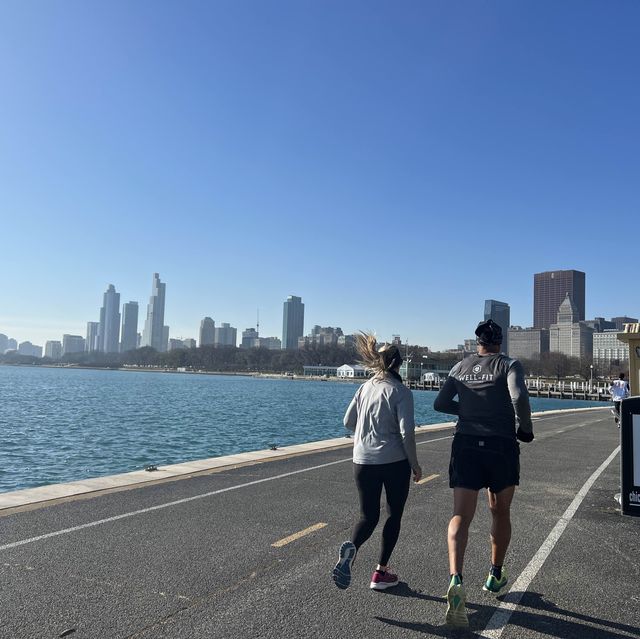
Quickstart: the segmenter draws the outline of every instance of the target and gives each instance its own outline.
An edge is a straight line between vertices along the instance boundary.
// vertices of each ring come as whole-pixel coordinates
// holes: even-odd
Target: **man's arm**
[[[524,372],[521,364],[515,359],[508,370],[507,378],[508,388],[514,409],[516,418],[516,428],[527,434],[533,434],[533,430],[531,416],[531,412],[528,393],[524,379]]]
[[[434,402],[434,408],[436,411],[454,415],[459,415],[459,402],[454,400],[454,398],[457,394],[455,380],[452,376],[448,376],[445,382],[439,392]]]

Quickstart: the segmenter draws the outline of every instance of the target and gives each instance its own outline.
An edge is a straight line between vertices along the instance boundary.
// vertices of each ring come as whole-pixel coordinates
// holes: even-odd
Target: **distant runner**
[[[497,593],[507,584],[507,574],[503,566],[511,535],[510,508],[515,489],[519,482],[519,441],[530,442],[534,439],[528,395],[521,363],[500,353],[502,328],[490,319],[479,324],[475,332],[478,345],[476,355],[465,358],[453,367],[434,403],[435,410],[458,416],[452,448],[449,472],[450,486],[454,491],[454,512],[448,528],[448,543],[450,576],[447,597],[446,624],[466,628],[468,621],[465,604],[466,600],[462,573],[469,528],[475,513],[479,489],[487,487],[488,505],[492,516],[491,533],[491,567],[482,590]]]
[[[359,387],[344,416],[344,426],[355,432],[353,451],[354,474],[360,500],[361,518],[354,528],[351,540],[343,542],[339,550],[339,559],[333,571],[333,578],[338,588],[346,589],[351,583],[351,566],[358,550],[370,537],[379,522],[381,493],[384,485],[387,504],[387,518],[382,533],[382,544],[378,564],[371,577],[370,588],[380,591],[399,584],[398,576],[389,570],[388,563],[399,536],[403,512],[409,490],[411,474],[416,482],[420,480],[422,471],[417,459],[415,439],[414,405],[412,392],[404,385],[398,371],[403,360],[396,345],[386,344],[377,350],[375,336],[361,333],[357,338],[357,348],[364,364],[375,372],[374,376]]]
[[[625,379],[625,373],[620,372],[618,380],[614,380],[609,388],[609,392],[614,406],[613,411],[616,424],[620,427],[620,409],[621,401],[630,395],[629,383]]]

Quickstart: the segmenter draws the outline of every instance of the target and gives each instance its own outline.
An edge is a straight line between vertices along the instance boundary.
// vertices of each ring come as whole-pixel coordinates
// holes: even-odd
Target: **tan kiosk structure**
[[[621,477],[621,511],[623,515],[640,516],[640,323],[629,323],[624,325],[624,331],[617,334],[618,338],[629,345],[629,375],[630,397],[621,401],[620,412]]]

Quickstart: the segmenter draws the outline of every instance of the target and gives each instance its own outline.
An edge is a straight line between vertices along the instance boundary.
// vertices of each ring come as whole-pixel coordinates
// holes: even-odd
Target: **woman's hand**
[[[417,468],[413,469],[413,479],[414,483],[418,483],[422,477],[422,471],[421,467],[418,466]]]

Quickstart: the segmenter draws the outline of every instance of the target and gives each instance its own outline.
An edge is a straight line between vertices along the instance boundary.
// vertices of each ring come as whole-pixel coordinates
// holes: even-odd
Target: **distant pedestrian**
[[[510,509],[516,486],[519,482],[519,440],[529,442],[534,439],[528,393],[521,364],[501,353],[502,328],[490,319],[479,324],[475,332],[477,337],[477,354],[465,358],[453,367],[434,403],[435,410],[458,416],[452,446],[449,477],[454,499],[453,515],[448,526],[449,578],[447,601],[446,623],[453,626],[468,627],[462,571],[470,524],[475,514],[479,489],[488,488],[488,505],[492,516],[491,531],[491,568],[482,589],[493,592],[499,592],[507,583],[507,575],[503,566],[511,535]]]
[[[630,395],[629,383],[625,379],[625,373],[619,373],[619,379],[613,381],[609,388],[609,392],[614,406],[613,411],[616,424],[620,427],[620,409],[621,401]]]
[[[369,539],[378,523],[380,514],[380,498],[384,486],[387,505],[387,517],[382,533],[382,541],[378,564],[371,578],[370,589],[382,590],[399,584],[398,576],[389,569],[389,560],[399,536],[402,516],[409,491],[411,472],[416,483],[423,474],[417,458],[415,439],[414,405],[412,392],[404,385],[398,371],[403,360],[396,345],[385,344],[378,351],[375,337],[370,334],[358,334],[356,345],[364,365],[374,372],[374,376],[359,387],[344,416],[344,426],[354,432],[353,456],[355,481],[359,495],[361,516],[353,531],[351,540],[343,542],[339,550],[339,559],[333,571],[333,578],[338,588],[345,589],[350,585],[352,564],[360,547]]]

